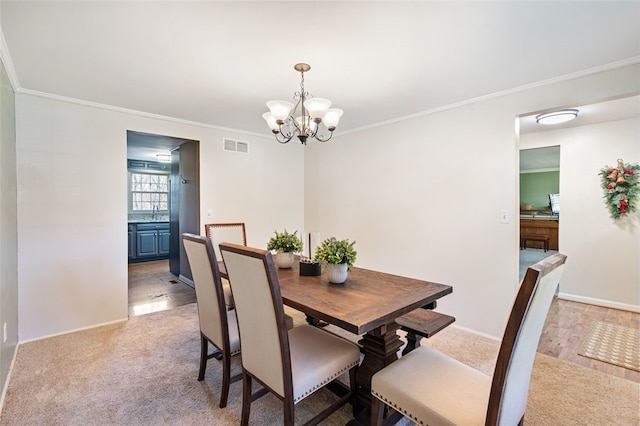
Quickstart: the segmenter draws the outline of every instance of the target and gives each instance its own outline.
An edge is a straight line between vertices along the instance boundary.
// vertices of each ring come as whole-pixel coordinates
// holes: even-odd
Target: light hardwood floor
[[[129,264],[128,273],[129,317],[168,309],[195,302],[196,298],[194,289],[181,281],[176,276],[169,272],[169,265],[168,260],[161,260],[148,262]]]
[[[583,339],[593,321],[607,321],[640,330],[640,314],[558,299],[554,298],[538,348],[538,352],[609,374],[640,383],[640,372],[619,367],[578,355]],[[129,317],[167,309],[196,302],[194,289],[180,281],[177,277],[169,272],[168,261],[156,261],[129,265]]]
[[[573,302],[556,298],[552,303],[538,347],[538,352],[593,369],[640,383],[640,372],[613,365],[578,355],[579,350],[592,322],[599,321],[614,323],[638,330],[640,329],[640,314],[636,313],[580,303]]]

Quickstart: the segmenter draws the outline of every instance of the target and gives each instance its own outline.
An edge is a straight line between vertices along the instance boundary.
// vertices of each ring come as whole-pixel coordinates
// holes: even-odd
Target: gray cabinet
[[[167,229],[158,229],[158,255],[164,255],[168,256],[170,251],[170,232],[167,224]]]
[[[129,260],[135,262],[147,260],[155,260],[168,258],[169,252],[169,236],[170,238],[169,224],[165,222],[153,222],[147,223],[129,224]]]
[[[130,260],[135,259],[136,255],[136,246],[135,242],[136,236],[136,225],[134,224],[129,224],[128,227],[128,259]]]

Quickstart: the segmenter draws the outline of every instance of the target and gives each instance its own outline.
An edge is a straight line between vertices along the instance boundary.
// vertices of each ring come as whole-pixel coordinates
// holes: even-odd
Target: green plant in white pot
[[[334,237],[323,240],[318,247],[316,247],[314,261],[325,261],[328,265],[328,270],[327,275],[331,283],[340,284],[345,282],[352,265],[355,263],[357,253],[354,248],[355,241],[351,242],[348,239],[338,240]]]
[[[275,236],[270,238],[267,244],[267,250],[275,251],[277,252],[273,259],[279,268],[291,268],[294,261],[294,252],[300,252],[302,249],[302,242],[297,235],[297,230],[293,233],[288,233],[286,229],[282,232],[274,231]]]

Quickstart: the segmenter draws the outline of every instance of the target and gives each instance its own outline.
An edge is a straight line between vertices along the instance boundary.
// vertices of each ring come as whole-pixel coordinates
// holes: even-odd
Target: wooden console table
[[[520,235],[542,235],[548,237],[548,250],[558,250],[559,220],[526,219],[520,219]],[[540,239],[539,243],[544,244],[544,240]],[[540,248],[544,248],[542,245]]]

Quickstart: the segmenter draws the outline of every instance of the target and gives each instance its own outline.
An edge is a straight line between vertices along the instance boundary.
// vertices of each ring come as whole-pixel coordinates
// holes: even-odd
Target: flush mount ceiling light
[[[296,92],[293,97],[295,104],[287,101],[279,100],[268,101],[266,104],[270,110],[262,115],[275,136],[277,141],[281,143],[288,143],[295,135],[305,145],[308,138],[314,138],[322,142],[329,141],[343,114],[343,109],[331,108],[331,101],[323,98],[315,98],[304,89],[304,73],[310,70],[310,65],[303,63],[299,63],[294,66],[295,70],[301,73],[300,91]],[[321,122],[329,133],[328,136],[319,128]]]
[[[540,124],[557,124],[567,122],[576,118],[578,114],[578,109],[566,109],[562,110],[556,111],[540,114],[536,116],[536,122]]]
[[[157,160],[160,162],[166,163],[170,163],[171,161],[171,154],[156,154]]]

